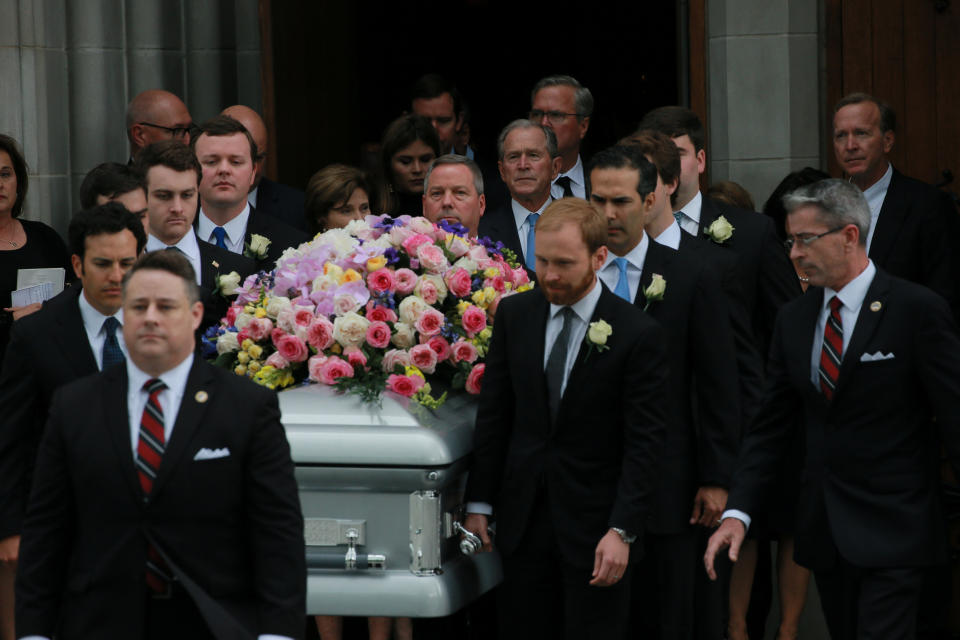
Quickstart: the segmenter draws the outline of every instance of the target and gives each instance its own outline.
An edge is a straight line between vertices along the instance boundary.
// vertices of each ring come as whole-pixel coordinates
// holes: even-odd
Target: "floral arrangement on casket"
[[[367,401],[376,402],[386,389],[430,407],[440,406],[447,395],[432,396],[431,380],[445,387],[479,394],[494,313],[501,297],[532,288],[525,270],[502,244],[468,237],[464,227],[443,221],[438,226],[421,217],[381,215],[353,221],[346,228],[327,231],[281,256],[273,272],[250,275],[234,292],[237,297],[219,326],[209,328],[203,339],[206,357],[273,390],[303,383],[321,383],[359,394]]]

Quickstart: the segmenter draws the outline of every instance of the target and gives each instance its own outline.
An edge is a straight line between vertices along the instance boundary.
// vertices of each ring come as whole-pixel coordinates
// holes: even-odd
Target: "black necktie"
[[[571,187],[571,179],[567,176],[560,176],[554,183],[558,185],[563,189],[563,197],[575,197]]]
[[[566,366],[568,350],[568,345],[573,323],[574,313],[570,307],[565,307],[559,312],[563,317],[563,326],[553,345],[547,362],[546,371],[551,420],[554,424],[558,414],[559,406],[562,395],[562,387]]]
[[[101,370],[105,370],[112,365],[124,362],[125,358],[120,348],[116,335],[116,331],[120,324],[116,318],[112,316],[106,318],[102,326],[102,330],[105,335],[105,340],[102,350],[102,365]]]

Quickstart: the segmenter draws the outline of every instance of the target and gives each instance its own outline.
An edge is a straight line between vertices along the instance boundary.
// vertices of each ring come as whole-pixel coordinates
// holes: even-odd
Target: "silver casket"
[[[439,617],[453,613],[495,586],[503,577],[497,552],[465,555],[459,549],[460,536],[455,529],[462,516],[462,500],[476,410],[475,400],[465,394],[451,395],[439,410],[431,410],[392,394],[383,394],[381,407],[362,402],[356,395],[340,394],[325,385],[307,385],[279,393],[282,418],[291,447],[304,517],[308,574],[307,613],[312,614],[406,617]]]

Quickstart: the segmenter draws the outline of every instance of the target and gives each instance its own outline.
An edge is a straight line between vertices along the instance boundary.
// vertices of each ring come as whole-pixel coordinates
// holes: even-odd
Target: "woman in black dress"
[[[439,141],[436,133],[429,120],[421,116],[410,114],[394,120],[388,127],[384,135],[381,146],[381,209],[384,214],[422,216],[422,198],[426,173],[433,161],[439,154]]]

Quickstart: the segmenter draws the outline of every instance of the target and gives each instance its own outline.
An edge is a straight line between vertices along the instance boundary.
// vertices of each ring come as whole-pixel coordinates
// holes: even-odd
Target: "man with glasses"
[[[800,188],[783,198],[788,217],[790,256],[811,280],[806,295],[783,306],[776,323],[769,358],[764,406],[744,440],[720,529],[712,536],[704,561],[711,578],[716,554],[729,544],[729,559],[736,561],[751,515],[763,510],[766,490],[786,455],[797,415],[801,417],[806,449],[796,520],[795,560],[814,572],[831,638],[916,638],[917,611],[924,570],[947,559],[946,531],[936,474],[941,442],[954,464],[960,462],[960,343],[947,301],[927,288],[889,275],[867,256],[870,208],[859,188],[843,180],[826,180]]]
[[[594,102],[591,92],[574,78],[566,75],[556,75],[546,77],[537,82],[531,93],[531,109],[528,119],[551,129],[556,135],[561,161],[560,173],[553,182],[551,193],[553,198],[572,197],[586,198],[583,162],[580,153],[581,143],[588,130]]]
[[[143,148],[154,142],[169,139],[177,139],[189,145],[191,130],[193,125],[191,116],[185,104],[174,94],[164,90],[152,89],[140,93],[131,100],[126,110],[126,130],[131,149],[131,159],[135,158]]]

